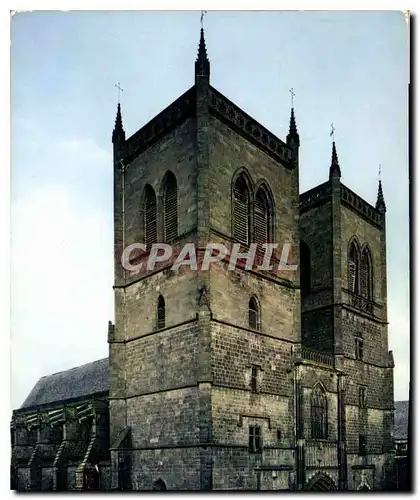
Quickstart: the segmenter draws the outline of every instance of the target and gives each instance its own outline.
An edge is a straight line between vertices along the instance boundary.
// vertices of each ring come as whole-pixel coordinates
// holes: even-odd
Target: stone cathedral
[[[131,137],[126,137],[119,103],[112,138],[114,157],[114,192],[115,322],[108,325],[109,358],[41,378],[18,410],[14,410],[11,425],[11,488],[18,490],[388,490],[393,469],[393,355],[388,351],[385,204],[380,182],[374,207],[343,184],[335,141],[330,161],[326,159],[325,182],[299,195],[299,134],[293,107],[286,139],[278,138],[210,85],[210,65],[201,29],[194,85]],[[146,243],[146,251],[133,251],[130,263],[144,262],[153,242],[166,242],[176,249],[193,242],[199,259],[208,242],[222,243],[228,248],[240,242],[242,252],[257,242],[257,254],[266,242],[290,243],[289,261],[298,263],[296,272],[247,269],[239,264],[231,271],[224,259],[205,270],[172,269],[170,260],[150,270],[129,271],[120,264],[124,248],[139,242]]]

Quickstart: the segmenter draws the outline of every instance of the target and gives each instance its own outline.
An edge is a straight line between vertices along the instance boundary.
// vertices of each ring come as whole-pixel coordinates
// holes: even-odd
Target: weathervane
[[[330,137],[334,138],[333,139],[334,142],[335,140],[335,130],[336,130],[332,122],[331,127]]]
[[[289,88],[289,91],[291,95],[291,106],[293,109],[294,105],[294,98],[296,94],[295,95],[294,91],[292,87],[290,90]]]
[[[379,165],[378,173],[379,177],[379,181],[381,181],[381,178],[382,166],[380,163]]]
[[[203,23],[204,15],[207,14],[207,11],[201,11],[201,15],[200,19],[201,25],[201,29],[203,29]]]
[[[120,82],[117,82],[115,85],[115,86],[118,90],[118,103],[120,103],[121,92],[122,92],[125,90],[120,86]]]

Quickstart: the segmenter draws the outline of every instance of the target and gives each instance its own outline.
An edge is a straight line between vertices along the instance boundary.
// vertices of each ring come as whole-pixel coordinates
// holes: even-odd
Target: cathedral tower
[[[294,424],[293,375],[284,376],[291,364],[292,346],[300,340],[299,286],[296,272],[278,271],[278,255],[274,255],[276,272],[243,269],[243,262],[230,271],[227,259],[212,265],[208,270],[172,269],[173,258],[149,271],[145,265],[153,242],[167,242],[178,253],[185,243],[193,243],[200,263],[208,242],[225,244],[230,254],[234,243],[241,244],[240,252],[247,252],[254,241],[260,255],[263,243],[278,242],[289,244],[297,262],[298,232],[298,154],[299,140],[293,111],[290,132],[286,142],[277,138],[210,85],[210,65],[202,29],[195,68],[195,85],[131,137],[125,138],[119,105],[113,134],[114,154],[115,291],[115,327],[110,330],[110,414],[113,487],[189,489],[254,489],[265,477],[254,470],[262,465],[262,442],[269,455],[284,462],[286,473],[279,472],[279,483],[289,484],[289,469],[293,469]],[[126,270],[120,264],[124,249],[135,243],[146,243],[146,251],[133,250],[130,255],[131,266],[145,263],[141,271]]]
[[[384,479],[381,474],[374,474],[373,464],[388,465],[392,448],[393,402],[393,365],[392,352],[388,352],[385,208],[381,182],[379,186],[376,206],[372,206],[343,184],[336,146],[333,141],[329,181],[301,195],[300,200],[301,267],[302,285],[302,341],[303,345],[335,356],[335,366],[344,373],[346,438],[349,489],[356,489],[366,481],[375,487],[384,487]]]

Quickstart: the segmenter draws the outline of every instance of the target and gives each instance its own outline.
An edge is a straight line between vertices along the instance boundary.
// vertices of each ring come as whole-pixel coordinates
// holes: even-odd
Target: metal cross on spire
[[[290,90],[289,88],[289,91],[291,95],[291,106],[293,109],[294,105],[294,98],[296,94],[295,95],[294,91],[292,87]]]
[[[120,82],[117,82],[115,85],[115,86],[118,90],[118,103],[120,103],[121,92],[122,92],[125,90],[120,86]]]
[[[332,122],[331,127],[330,138],[331,136],[334,142],[335,140],[335,130],[336,130],[333,124]]]
[[[203,29],[203,23],[204,15],[207,14],[207,11],[201,11],[200,24],[201,22],[201,29]]]
[[[381,178],[382,166],[383,165],[379,164],[378,174],[379,178],[379,181],[381,181]]]

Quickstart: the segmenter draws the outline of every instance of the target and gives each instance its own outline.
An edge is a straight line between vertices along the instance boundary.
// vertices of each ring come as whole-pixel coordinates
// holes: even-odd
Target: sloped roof
[[[408,428],[409,406],[409,401],[396,401],[395,404],[394,427],[394,439],[408,439]]]
[[[108,377],[108,358],[104,358],[84,365],[43,377],[36,384],[20,408],[21,409],[87,396],[98,393],[108,392],[109,388]]]

